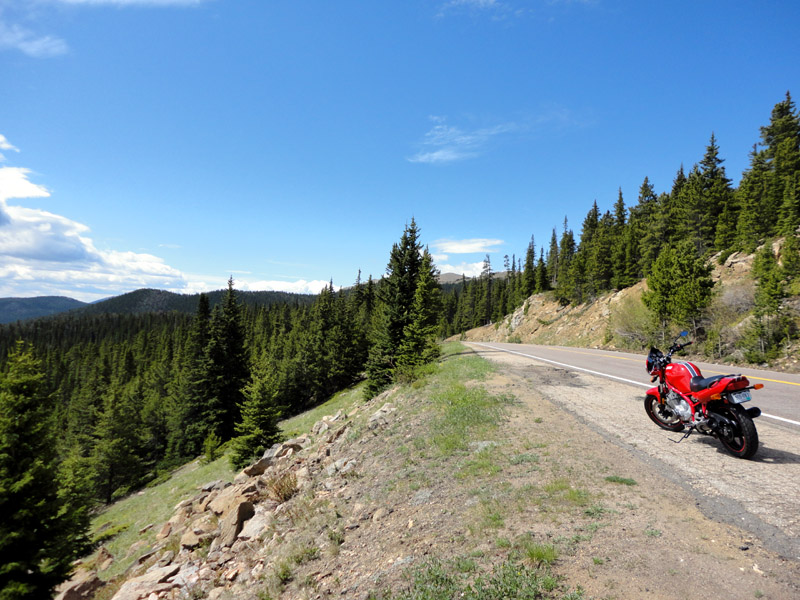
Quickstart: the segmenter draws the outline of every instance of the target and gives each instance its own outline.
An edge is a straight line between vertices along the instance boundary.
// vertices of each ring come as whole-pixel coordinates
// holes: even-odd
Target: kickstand
[[[678,441],[670,439],[672,438],[667,438],[669,439],[675,443],[679,443],[686,439],[687,438],[693,433],[694,429],[694,427],[690,427],[687,432],[683,435],[681,439],[677,440]]]

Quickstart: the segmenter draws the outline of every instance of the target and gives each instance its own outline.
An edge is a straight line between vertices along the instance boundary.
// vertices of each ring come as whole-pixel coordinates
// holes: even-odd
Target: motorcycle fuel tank
[[[698,376],[703,377],[699,368],[691,362],[677,362],[667,365],[666,370],[666,378],[668,383],[683,393],[690,394],[690,387],[691,379]]]

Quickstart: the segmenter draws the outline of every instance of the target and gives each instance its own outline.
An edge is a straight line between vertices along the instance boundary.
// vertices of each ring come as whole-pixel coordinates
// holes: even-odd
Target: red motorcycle
[[[665,354],[656,348],[651,348],[646,360],[646,367],[654,382],[658,379],[658,386],[648,390],[644,403],[646,413],[660,427],[669,431],[678,432],[688,429],[682,440],[695,431],[718,438],[727,451],[739,458],[751,458],[758,449],[758,436],[753,420],[762,413],[758,407],[744,408],[742,404],[751,400],[751,390],[763,388],[763,384],[752,385],[744,375],[722,375],[704,378],[699,368],[691,362],[672,362],[672,355],[690,345],[692,341],[681,344],[677,342],[688,334],[684,330]]]

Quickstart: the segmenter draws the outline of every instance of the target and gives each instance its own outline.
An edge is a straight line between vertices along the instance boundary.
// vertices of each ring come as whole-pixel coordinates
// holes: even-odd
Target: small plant
[[[108,522],[102,526],[96,535],[92,538],[91,543],[94,546],[98,546],[124,532],[130,527],[130,524],[117,525],[115,526]]]
[[[552,564],[557,560],[559,553],[555,546],[551,544],[533,544],[525,548],[525,557],[535,565],[540,565],[544,564],[548,565]]]
[[[204,456],[203,461],[204,464],[210,464],[219,458],[219,452],[222,441],[219,436],[217,436],[215,432],[211,432],[205,439],[203,443],[203,452]]]
[[[609,510],[599,504],[596,504],[584,510],[584,514],[592,518],[600,518],[605,514],[609,512]]]
[[[659,537],[663,534],[660,530],[656,529],[651,529],[649,528],[645,530],[645,534],[650,537]]]
[[[286,585],[288,583],[293,579],[293,575],[292,570],[289,564],[285,562],[282,562],[276,565],[275,571],[275,575],[277,579],[282,585]]]
[[[266,482],[267,496],[280,504],[288,500],[298,492],[298,487],[296,475],[292,472],[285,472],[273,477]]]
[[[633,486],[638,484],[634,479],[626,478],[621,477],[616,475],[605,477],[605,481],[612,483],[623,484],[621,485]]]
[[[344,543],[345,537],[343,532],[337,529],[329,529],[327,534],[330,541],[337,546],[339,546]]]
[[[300,565],[313,560],[319,557],[319,549],[313,546],[307,546],[300,549],[292,555],[291,559],[297,564]]]
[[[605,560],[601,558],[597,557],[593,557],[593,564],[598,565],[603,565],[605,562]]]

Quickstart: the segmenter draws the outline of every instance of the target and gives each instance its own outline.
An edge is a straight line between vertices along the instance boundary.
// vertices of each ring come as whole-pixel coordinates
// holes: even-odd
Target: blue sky
[[[316,293],[325,282],[351,286],[360,268],[364,277],[384,274],[390,248],[413,216],[442,271],[476,274],[487,252],[496,271],[502,268],[504,254],[522,256],[532,234],[541,246],[567,217],[576,234],[594,199],[602,210],[611,209],[620,187],[630,207],[646,175],[659,191],[668,191],[678,168],[699,162],[714,131],[729,175],[737,183],[772,109],[790,91],[800,96],[800,3],[791,0],[764,2],[643,2],[635,0],[409,0],[385,2],[274,0],[0,0],[0,296],[64,295],[88,301],[148,286],[185,292],[219,289],[232,274],[239,289],[277,289]]]

